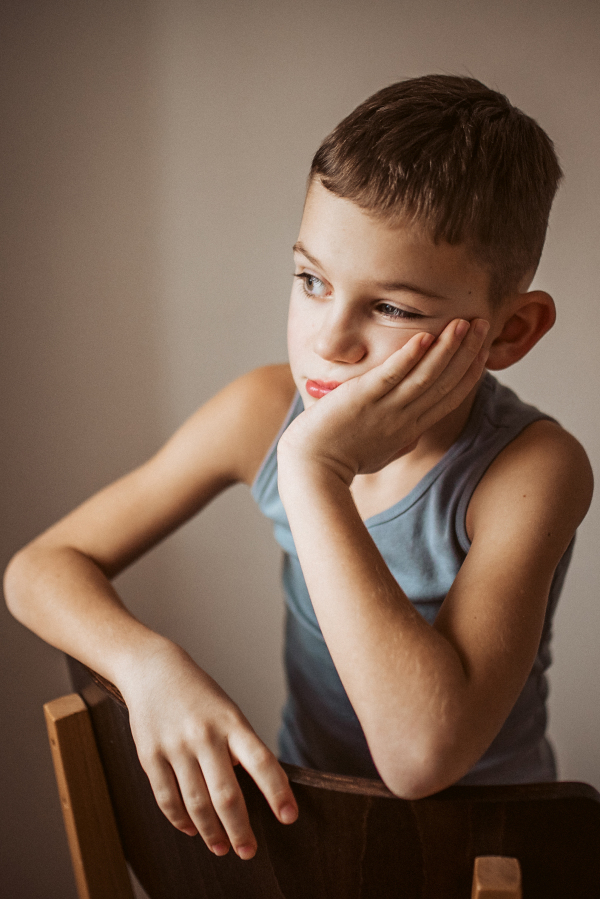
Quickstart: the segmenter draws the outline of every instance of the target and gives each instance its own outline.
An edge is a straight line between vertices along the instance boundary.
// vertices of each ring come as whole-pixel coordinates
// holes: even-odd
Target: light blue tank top
[[[523,403],[513,392],[487,373],[482,381],[468,421],[459,438],[408,495],[388,509],[364,521],[367,528],[392,573],[413,605],[428,622],[432,624],[470,548],[464,520],[473,491],[496,456],[533,421],[549,418],[534,407]],[[297,394],[285,421],[259,471],[251,491],[262,512],[273,521],[275,537],[284,551],[283,578],[287,610],[284,658],[288,689],[278,747],[283,761],[324,771],[368,777],[378,776],[361,727],[332,661],[311,603],[277,485],[277,443],[284,430],[303,410],[302,400]],[[459,783],[464,784],[498,784],[551,781],[557,779],[553,753],[545,736],[547,681],[544,673],[550,663],[551,623],[572,552],[572,543],[557,567],[552,584],[540,645],[530,676],[511,713],[486,753]]]

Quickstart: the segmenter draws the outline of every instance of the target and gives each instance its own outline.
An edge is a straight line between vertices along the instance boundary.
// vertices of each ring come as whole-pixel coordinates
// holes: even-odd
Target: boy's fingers
[[[420,332],[412,337],[406,344],[394,353],[380,366],[361,376],[367,388],[367,398],[373,400],[383,397],[403,381],[423,357],[435,339],[435,335],[425,332]]]
[[[403,399],[407,402],[413,401],[432,386],[439,378],[446,368],[470,330],[469,322],[458,319],[449,323],[436,340],[435,335],[425,332],[421,332],[413,337],[399,350],[390,356],[382,365],[363,376],[373,382],[369,384],[370,399],[381,399],[398,387],[402,392]]]
[[[210,849],[217,855],[225,855],[231,845],[243,860],[254,856],[257,846],[243,795],[233,769],[233,760],[238,761],[247,770],[263,793],[273,811],[282,823],[291,823],[297,818],[297,805],[286,775],[274,755],[249,727],[230,736],[231,748],[225,740],[221,745],[202,746],[196,757],[193,753],[172,755],[169,760],[157,751],[140,758],[147,774],[159,808],[176,828],[190,835],[199,834]]]
[[[459,320],[446,328],[421,364],[402,385],[405,401],[430,405],[432,401],[437,402],[453,390],[462,381],[479,352],[490,325],[483,320],[476,320],[470,324]]]
[[[423,432],[452,411],[458,407],[478,381],[482,374],[489,351],[485,349],[481,349],[465,373],[457,384],[445,394],[441,395],[439,400],[432,405],[428,404],[418,419],[418,431]]]
[[[236,853],[243,859],[251,858],[255,854],[257,846],[255,837],[252,831],[243,795],[235,775],[227,747],[225,743],[218,751],[215,746],[202,762],[202,769],[212,812],[220,827],[224,828],[226,844],[230,842]],[[222,838],[214,827],[214,821],[210,815],[206,819],[206,832],[199,826],[199,830],[209,848],[214,848]],[[198,827],[198,822],[188,805],[188,809]]]
[[[179,760],[174,769],[177,777],[182,798],[186,809],[200,835],[208,847],[218,855],[225,854],[229,847],[229,838],[226,823],[222,821],[215,803],[215,796],[210,788],[196,759],[192,756]]]
[[[176,777],[170,764],[164,759],[155,758],[148,764],[143,765],[149,779],[158,806],[170,823],[178,829],[190,835],[197,833],[197,829],[195,825],[187,811],[181,796]]]
[[[490,326],[485,320],[480,319],[472,322],[467,334],[449,360],[446,366],[433,385],[435,394],[441,399],[457,389],[466,396],[471,388],[470,378],[483,347],[484,342]],[[487,358],[487,350],[484,357]]]
[[[241,764],[251,776],[267,800],[272,810],[281,822],[288,824],[296,820],[298,813],[297,804],[286,774],[275,756],[254,733],[246,735],[236,748],[236,752]]]

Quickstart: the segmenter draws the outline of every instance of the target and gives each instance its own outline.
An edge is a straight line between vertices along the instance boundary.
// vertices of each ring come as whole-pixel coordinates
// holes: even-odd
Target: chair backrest
[[[485,787],[454,787],[426,799],[410,802],[394,797],[380,781],[326,774],[286,765],[301,812],[295,824],[279,825],[257,787],[241,768],[238,773],[259,847],[254,859],[242,862],[232,852],[220,859],[208,851],[199,837],[186,837],[169,824],[156,805],[146,776],[141,768],[129,728],[127,710],[114,687],[70,659],[74,686],[88,707],[117,822],[125,856],[151,899],[188,899],[238,897],[242,899],[413,899],[467,899],[471,894],[475,858],[483,856],[506,856],[519,859],[524,899],[562,899],[600,896],[600,795],[587,784],[570,783]]]

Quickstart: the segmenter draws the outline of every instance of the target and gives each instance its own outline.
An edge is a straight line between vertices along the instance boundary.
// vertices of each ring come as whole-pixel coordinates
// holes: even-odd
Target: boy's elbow
[[[392,753],[381,752],[378,759],[374,754],[375,763],[382,780],[391,792],[397,797],[412,801],[430,796],[450,786],[466,773],[467,767],[456,758],[456,753],[446,745],[439,746],[427,743],[417,746],[413,745],[408,749]]]
[[[31,566],[30,555],[27,547],[14,554],[4,573],[3,582],[4,597],[8,609],[13,616],[23,624],[27,624],[27,585],[31,578]]]
[[[20,570],[22,566],[21,557],[21,553],[17,553],[10,561],[4,573],[3,582],[3,589],[5,601],[8,609],[14,617],[19,618],[18,609],[19,605],[18,598],[19,591],[18,586],[20,579]]]
[[[450,785],[445,779],[440,777],[438,771],[432,771],[426,764],[418,765],[410,765],[396,766],[393,770],[387,771],[379,769],[380,775],[384,783],[395,796],[402,799],[413,801],[430,796]]]

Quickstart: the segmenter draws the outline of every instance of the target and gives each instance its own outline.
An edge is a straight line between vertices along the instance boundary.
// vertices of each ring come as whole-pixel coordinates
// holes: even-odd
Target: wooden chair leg
[[[46,704],[44,710],[58,787],[78,893],[80,899],[135,899],[115,822],[114,815],[87,708],[81,697],[75,693],[60,698]]]
[[[503,856],[480,856],[475,859],[472,893],[471,899],[522,899],[521,880],[521,872],[519,863],[517,859]]]

